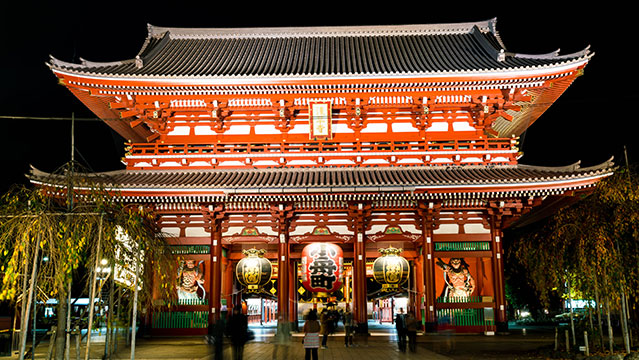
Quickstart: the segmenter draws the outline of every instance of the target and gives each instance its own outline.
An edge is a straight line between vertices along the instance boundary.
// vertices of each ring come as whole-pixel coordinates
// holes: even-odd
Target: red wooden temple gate
[[[366,306],[381,294],[373,289],[366,270],[381,248],[401,248],[411,267],[411,276],[403,291],[428,332],[440,326],[453,326],[459,331],[492,331],[505,329],[507,323],[502,242],[503,230],[534,207],[585,191],[611,172],[610,162],[589,168],[574,166],[553,168],[519,165],[518,138],[582,73],[591,56],[588,50],[573,54],[524,55],[507,51],[495,28],[496,20],[475,23],[391,26],[235,29],[186,29],[149,26],[148,37],[138,55],[129,60],[105,63],[85,61],[76,65],[52,58],[49,65],[59,81],[105,122],[129,141],[125,158],[126,169],[108,173],[125,201],[153,205],[165,232],[174,235],[174,245],[189,261],[181,265],[182,302],[172,313],[152,313],[154,333],[189,334],[202,333],[219,318],[221,310],[240,305],[243,292],[235,280],[234,270],[244,248],[264,249],[276,272],[262,294],[277,299],[277,311],[284,320],[297,321],[302,304],[314,301],[299,283],[300,253],[306,244],[326,241],[342,247],[346,269],[343,288],[333,296],[338,303],[350,303],[356,321],[364,325],[371,316]],[[31,176],[35,183],[46,175],[34,169]],[[175,315],[188,320],[177,325]]]

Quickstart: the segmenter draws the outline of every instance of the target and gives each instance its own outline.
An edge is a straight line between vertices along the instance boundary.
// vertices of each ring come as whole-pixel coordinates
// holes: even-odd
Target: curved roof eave
[[[49,63],[53,71],[65,75],[81,77],[94,80],[159,82],[166,83],[202,85],[215,84],[241,84],[260,83],[278,81],[302,81],[317,80],[376,79],[429,78],[444,78],[465,77],[476,78],[483,81],[488,77],[492,78],[499,77],[530,77],[543,76],[552,73],[566,72],[587,64],[594,53],[590,53],[581,58],[554,64],[531,67],[521,67],[506,69],[493,69],[458,71],[439,71],[424,73],[384,73],[376,74],[372,73],[358,74],[331,74],[319,75],[315,74],[289,75],[266,75],[256,76],[252,75],[234,76],[199,76],[173,75],[166,76],[158,75],[129,75],[125,76],[117,74],[99,73],[93,73],[75,70],[82,65],[73,64],[72,70],[58,66],[61,62],[63,67],[67,64],[61,61]]]

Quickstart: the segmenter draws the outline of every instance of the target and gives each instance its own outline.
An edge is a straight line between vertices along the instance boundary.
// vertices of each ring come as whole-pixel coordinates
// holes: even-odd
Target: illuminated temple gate
[[[499,331],[507,328],[502,241],[502,231],[530,209],[585,191],[611,172],[611,162],[590,168],[574,166],[551,168],[518,164],[518,138],[582,73],[591,56],[588,50],[573,54],[525,55],[506,51],[496,30],[496,20],[473,23],[394,26],[233,29],[187,29],[148,26],[148,36],[138,55],[129,60],[106,63],[86,61],[76,65],[52,58],[49,64],[59,81],[98,116],[130,142],[124,160],[127,169],[108,173],[125,201],[153,206],[164,231],[174,235],[174,250],[185,256],[178,275],[181,303],[171,312],[153,312],[149,322],[155,333],[188,334],[205,333],[223,310],[237,305],[251,293],[237,282],[235,272],[244,250],[255,249],[272,264],[272,278],[259,290],[277,299],[276,313],[297,322],[301,304],[314,298],[301,285],[302,251],[309,243],[334,243],[343,251],[342,288],[324,296],[341,304],[349,303],[362,332],[371,314],[366,307],[386,292],[374,288],[372,262],[380,256],[379,249],[398,248],[409,263],[410,275],[405,283],[386,287],[407,295],[410,308],[431,332],[442,326],[453,326],[459,331]],[[47,175],[34,169],[30,176],[35,182]]]

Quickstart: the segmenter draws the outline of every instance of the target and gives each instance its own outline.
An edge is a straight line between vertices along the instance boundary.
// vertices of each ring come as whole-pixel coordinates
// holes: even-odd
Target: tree
[[[54,173],[38,187],[16,187],[0,198],[0,270],[3,274],[0,289],[0,300],[15,300],[17,295],[23,293],[23,330],[29,316],[30,302],[34,300],[35,285],[50,297],[57,298],[58,329],[67,329],[67,301],[74,276],[82,268],[88,269],[88,275],[75,277],[82,279],[85,290],[91,297],[95,292],[93,275],[102,258],[124,272],[128,269],[135,269],[132,259],[138,259],[143,253],[144,270],[139,279],[143,283],[140,299],[144,306],[150,306],[152,298],[152,280],[156,280],[157,287],[169,297],[172,279],[164,274],[172,274],[175,263],[151,209],[141,205],[124,203],[116,190],[106,189],[105,185],[114,183],[106,178],[84,171],[78,172],[78,165],[70,162]],[[56,359],[63,359],[65,346],[65,331],[58,331],[56,335]],[[25,332],[23,331],[21,359],[24,355]],[[154,273],[163,275],[153,279]],[[40,261],[45,255],[49,261]]]
[[[635,306],[639,290],[639,248],[636,240],[639,233],[639,190],[634,173],[627,169],[619,169],[616,173],[600,181],[590,194],[571,206],[561,210],[550,218],[543,227],[520,238],[513,243],[514,253],[526,269],[531,282],[540,295],[541,300],[547,303],[554,289],[563,289],[566,284],[570,284],[571,289],[591,299],[597,299],[598,308],[601,304],[611,305],[614,310],[623,310],[628,296]],[[627,326],[623,326],[624,336],[628,333]],[[627,337],[624,337],[628,349]]]

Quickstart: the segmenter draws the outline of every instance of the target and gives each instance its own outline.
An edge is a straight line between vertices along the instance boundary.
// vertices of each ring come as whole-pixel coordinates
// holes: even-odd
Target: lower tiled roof
[[[117,188],[124,191],[170,190],[205,190],[230,193],[248,193],[317,192],[410,191],[424,189],[442,189],[460,187],[503,187],[508,192],[508,187],[572,182],[597,178],[609,175],[613,172],[612,159],[597,166],[582,168],[578,164],[562,167],[544,167],[524,165],[502,166],[401,167],[357,168],[286,168],[262,169],[160,170],[121,170],[109,172],[90,174],[108,187]],[[33,168],[28,176],[33,183],[55,184],[57,177]]]

